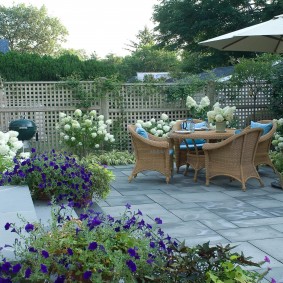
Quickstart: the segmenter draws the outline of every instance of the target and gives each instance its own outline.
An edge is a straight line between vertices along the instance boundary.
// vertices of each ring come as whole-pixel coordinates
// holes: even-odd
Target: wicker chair
[[[179,168],[184,165],[187,165],[187,155],[189,150],[188,149],[185,144],[186,143],[181,144],[176,139],[174,142],[174,147],[175,161],[177,173],[179,173]],[[181,130],[181,124],[185,121],[183,120],[178,120],[174,125],[172,128],[172,131]],[[199,119],[193,119],[194,123],[198,123],[203,121]],[[192,145],[192,149],[194,148]]]
[[[136,125],[128,125],[128,130],[131,136],[136,162],[133,170],[131,174],[128,179],[130,183],[132,179],[136,177],[139,172],[147,170],[153,171],[157,171],[166,176],[166,182],[169,183],[171,177],[173,172],[173,146],[169,139],[157,137],[148,133],[148,139],[145,138],[136,133]]]
[[[209,185],[210,179],[216,176],[222,175],[230,177],[239,181],[242,183],[242,190],[245,191],[246,187],[245,183],[250,178],[257,178],[262,186],[264,186],[259,176],[254,163],[255,156],[260,136],[263,130],[258,128],[247,130],[233,136],[223,141],[216,143],[208,143],[203,145],[203,149],[205,156],[206,180],[206,185]]]
[[[261,120],[257,122],[260,123],[265,124],[270,123],[274,124],[273,125],[271,130],[266,134],[260,137],[257,150],[255,157],[255,166],[257,167],[262,164],[270,166],[274,171],[275,172],[277,172],[271,160],[269,155],[270,147],[274,133],[276,132],[277,125],[275,121],[269,120]],[[250,129],[250,125],[244,129],[245,130]]]

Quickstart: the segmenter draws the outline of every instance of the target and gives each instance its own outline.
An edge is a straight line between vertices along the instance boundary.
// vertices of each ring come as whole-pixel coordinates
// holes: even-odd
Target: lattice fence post
[[[105,120],[108,120],[109,118],[109,95],[107,94],[101,98],[101,114],[104,115]]]

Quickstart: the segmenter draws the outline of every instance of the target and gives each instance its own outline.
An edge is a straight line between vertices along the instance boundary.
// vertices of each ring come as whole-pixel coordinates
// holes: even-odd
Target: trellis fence
[[[75,97],[72,89],[59,82],[5,82],[3,87],[0,91],[0,131],[8,131],[10,121],[23,117],[34,120],[37,126],[37,141],[35,137],[30,141],[32,147],[35,147],[40,152],[53,149],[60,149],[59,138],[59,134],[56,130],[55,126],[59,119],[59,112],[64,112],[69,114],[76,109],[79,102]],[[128,124],[134,123],[137,119],[148,120],[152,118],[160,118],[162,113],[168,114],[170,120],[184,119],[187,115],[187,110],[185,104],[185,99],[180,99],[176,101],[172,101],[168,100],[167,91],[173,84],[156,84],[152,85],[144,84],[122,84],[118,95],[109,93],[102,98],[93,100],[88,110],[97,110],[99,114],[103,114],[106,118],[118,122],[120,129],[115,132],[115,139],[118,141],[120,149],[130,148],[130,142],[126,128]],[[248,88],[234,89],[230,89],[227,86],[217,90],[211,87],[195,95],[197,102],[203,95],[208,95],[212,102],[220,101],[222,105],[236,105],[237,109],[236,114],[239,118],[239,126],[244,127],[246,122],[253,116],[254,102],[253,98],[248,95]],[[261,93],[257,96],[255,107],[257,115],[256,119],[271,118],[268,110],[270,93]],[[81,82],[83,89],[90,92],[93,87],[93,82]],[[234,93],[234,98],[230,95]]]

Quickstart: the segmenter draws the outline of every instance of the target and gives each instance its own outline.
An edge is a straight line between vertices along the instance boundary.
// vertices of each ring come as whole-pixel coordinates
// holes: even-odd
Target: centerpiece
[[[209,109],[210,105],[210,101],[208,97],[206,96],[202,97],[199,104],[190,96],[187,96],[186,103],[187,108],[189,109],[188,112],[188,117],[198,118],[203,120],[206,118],[206,114]]]
[[[207,114],[208,122],[213,123],[215,124],[216,128],[216,132],[225,132],[225,129],[228,124],[233,120],[234,113],[236,109],[236,107],[235,106],[229,107],[231,106],[227,106],[223,108],[221,108],[219,102],[218,102],[213,106],[213,110],[207,112]]]

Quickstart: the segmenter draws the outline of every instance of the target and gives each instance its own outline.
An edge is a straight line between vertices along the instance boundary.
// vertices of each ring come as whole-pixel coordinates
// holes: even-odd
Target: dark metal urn
[[[37,128],[35,122],[31,120],[22,118],[21,119],[15,120],[10,122],[9,126],[9,130],[11,130],[19,132],[18,139],[23,141],[25,140],[29,140],[35,135],[36,131]]]

